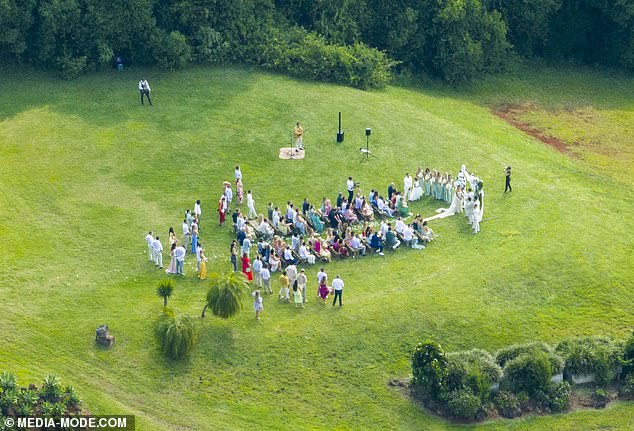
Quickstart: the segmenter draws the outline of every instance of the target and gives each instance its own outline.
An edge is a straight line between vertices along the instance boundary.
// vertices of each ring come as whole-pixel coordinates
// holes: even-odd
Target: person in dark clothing
[[[505,170],[505,194],[507,191],[512,192],[511,183],[511,168],[509,165]]]

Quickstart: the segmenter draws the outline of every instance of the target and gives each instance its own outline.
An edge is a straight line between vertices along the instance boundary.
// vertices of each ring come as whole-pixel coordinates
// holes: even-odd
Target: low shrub
[[[87,58],[84,54],[84,56],[75,57],[67,56],[61,56],[56,59],[56,64],[62,78],[66,80],[70,80],[76,78],[87,70],[88,66]]]
[[[172,359],[182,359],[188,356],[195,345],[196,339],[196,322],[194,318],[187,314],[181,314],[176,317],[172,311],[167,309],[167,312],[163,313],[159,319],[156,329],[156,336],[159,342],[162,352]]]
[[[516,417],[521,416],[522,412],[520,401],[518,399],[513,393],[506,391],[501,391],[494,397],[494,403],[500,415],[507,418],[512,418]]]
[[[625,400],[634,400],[634,374],[630,374],[625,380],[619,391],[619,397]]]
[[[504,369],[504,375],[500,387],[507,390],[514,392],[526,391],[529,395],[533,395],[539,391],[543,391],[547,389],[552,376],[552,365],[547,354],[542,351],[538,351],[531,354],[525,353],[507,362]]]
[[[629,339],[625,342],[623,352],[623,366],[622,377],[625,379],[629,375],[634,372],[634,331]]]
[[[453,417],[463,419],[475,419],[482,411],[482,402],[480,398],[467,390],[462,391],[457,391],[450,394],[447,404],[448,413]]]
[[[484,350],[476,349],[468,351],[448,354],[447,391],[452,392],[467,389],[484,401],[489,399],[491,391],[491,385],[500,381],[502,374],[502,370],[495,362],[493,356]]]
[[[570,400],[572,392],[571,386],[568,382],[564,381],[559,383],[552,383],[542,390],[537,391],[534,395],[534,400],[543,411],[550,412],[561,412],[567,410],[570,406]]]
[[[541,352],[546,354],[551,365],[551,373],[556,374],[562,372],[564,363],[563,358],[557,354],[551,346],[542,342],[534,342],[525,344],[513,345],[499,350],[496,354],[496,362],[503,368],[505,367],[506,363],[524,354],[534,354]]]
[[[565,363],[564,372],[568,380],[573,375],[594,374],[598,384],[603,385],[607,384],[616,377],[615,369],[621,360],[622,352],[621,347],[609,337],[580,337],[569,339],[561,342],[556,348],[556,352],[564,358]]]
[[[447,356],[442,348],[439,344],[432,341],[424,343],[419,343],[416,347],[412,355],[412,384],[421,389],[428,398],[433,399],[438,399],[440,392],[444,389],[447,376],[447,367],[448,363]]]

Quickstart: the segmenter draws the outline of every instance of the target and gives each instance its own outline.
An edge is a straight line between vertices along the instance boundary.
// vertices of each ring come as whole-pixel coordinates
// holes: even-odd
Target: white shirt
[[[152,235],[148,234],[145,238],[148,245],[149,246],[153,246],[154,237],[153,239]]]
[[[272,222],[275,227],[277,227],[279,226],[280,218],[278,211],[273,213]]]
[[[243,241],[242,249],[243,253],[249,254],[251,243],[249,239],[247,238],[246,237]]]
[[[144,89],[148,91],[148,92],[151,91],[149,84],[147,81],[148,80],[140,80],[139,83],[139,90],[144,90]]]
[[[324,271],[319,271],[317,275],[317,279],[320,284],[322,280],[325,277],[327,277],[327,273],[323,272]]]
[[[160,241],[161,240],[154,240],[152,244],[154,251],[158,252],[162,252],[163,251],[163,247]]]
[[[226,187],[225,190],[225,194],[226,200],[231,200],[233,196],[233,193],[231,188],[230,187]]]
[[[306,259],[308,256],[308,254],[306,246],[302,245],[299,249],[299,254],[302,259]]]
[[[179,261],[184,261],[185,256],[186,252],[185,248],[183,246],[179,246],[177,247],[176,247],[174,252],[175,256],[175,258]]]
[[[383,238],[384,237],[388,230],[388,225],[383,221],[381,223],[380,230],[380,234]]]
[[[261,260],[257,259],[256,259],[253,264],[252,267],[253,271],[256,272],[260,272],[262,269],[262,264]]]
[[[236,169],[234,174],[236,182],[238,179],[242,180],[242,174],[240,169]]]
[[[201,255],[202,249],[199,245],[196,249],[196,256],[197,262],[200,262],[201,260]]]
[[[406,224],[401,220],[397,220],[395,224],[395,231],[402,234],[405,228],[406,228]]]
[[[245,221],[243,217],[241,216],[239,216],[236,221],[236,223],[238,230],[242,230],[242,229],[245,225]]]
[[[262,268],[261,273],[261,277],[262,275],[263,280],[269,280],[270,278],[270,273],[268,269],[269,268]]]
[[[247,196],[247,205],[250,207],[254,206],[254,200],[251,193],[248,193]]]
[[[201,208],[199,204],[197,202],[194,207],[194,214],[199,215],[202,213],[201,210]]]
[[[344,286],[344,284],[343,280],[339,278],[335,278],[332,283],[332,286],[334,290],[342,290]]]
[[[403,236],[406,242],[407,241],[411,241],[413,238],[413,230],[408,227],[406,227],[403,231]]]
[[[350,244],[353,249],[359,249],[361,245],[361,243],[358,237],[357,238],[356,236],[351,239]]]
[[[191,232],[189,232],[189,227],[187,223],[185,221],[182,226],[183,231],[183,235],[187,235]]]
[[[284,259],[287,260],[291,260],[293,259],[292,252],[289,248],[286,248],[284,252]]]
[[[286,214],[286,218],[290,220],[294,219],[293,218],[294,214],[293,208],[289,206],[287,209]]]
[[[411,189],[412,187],[412,179],[409,175],[404,178],[404,189]]]
[[[354,181],[350,179],[348,180],[347,181],[347,190],[349,191],[353,191],[354,189]]]

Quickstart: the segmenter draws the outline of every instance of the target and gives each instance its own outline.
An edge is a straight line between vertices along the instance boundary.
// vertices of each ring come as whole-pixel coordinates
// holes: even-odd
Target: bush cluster
[[[14,374],[5,371],[0,376],[0,416],[10,417],[25,416],[59,417],[65,415],[82,413],[81,400],[72,386],[62,386],[59,379],[54,375],[47,375],[40,386],[32,384],[27,387],[20,387]]]
[[[430,341],[418,345],[412,356],[412,386],[415,394],[421,394],[426,405],[451,417],[469,420],[486,417],[492,402],[499,415],[510,418],[520,416],[522,412],[534,409],[545,412],[561,412],[570,409],[572,390],[572,375],[593,374],[598,384],[604,385],[616,379],[619,365],[623,365],[623,382],[619,394],[624,399],[634,399],[634,375],[628,367],[634,356],[634,335],[625,345],[606,337],[581,337],[565,340],[554,348],[544,343],[533,343],[510,346],[500,350],[494,355],[479,349],[447,354],[438,343]],[[609,399],[607,392],[599,387],[593,394],[592,398],[596,407],[604,407]],[[558,382],[552,377],[561,373],[570,378]]]

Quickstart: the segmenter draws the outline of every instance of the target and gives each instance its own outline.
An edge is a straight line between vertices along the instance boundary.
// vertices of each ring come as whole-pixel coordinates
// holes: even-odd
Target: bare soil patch
[[[530,102],[522,104],[505,104],[499,105],[492,110],[494,114],[516,128],[523,131],[527,134],[562,153],[575,158],[580,156],[574,152],[561,140],[556,137],[545,134],[543,131],[524,122],[520,118],[521,114],[536,109],[535,103]]]

